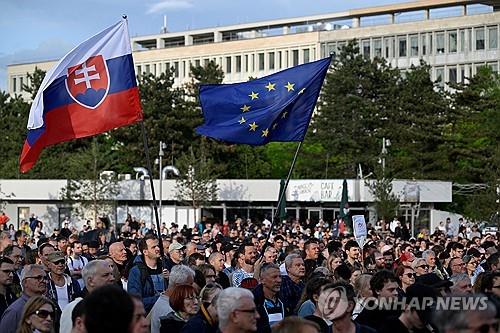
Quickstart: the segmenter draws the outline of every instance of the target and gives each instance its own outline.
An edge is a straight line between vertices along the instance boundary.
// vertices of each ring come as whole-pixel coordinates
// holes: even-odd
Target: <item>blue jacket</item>
[[[129,273],[128,281],[127,286],[127,291],[131,294],[141,297],[145,308],[146,312],[149,312],[159,297],[161,290],[157,289],[163,289],[163,287],[156,287],[153,281],[153,277],[149,274],[149,270],[143,260],[143,256],[137,256],[134,260],[134,265],[131,269]],[[161,277],[155,276],[154,279],[163,279],[162,275]]]

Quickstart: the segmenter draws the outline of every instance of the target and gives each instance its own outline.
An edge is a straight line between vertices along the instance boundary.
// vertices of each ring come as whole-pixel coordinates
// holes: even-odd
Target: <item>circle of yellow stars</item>
[[[296,84],[291,82],[286,82],[288,83],[282,87],[288,90],[286,92],[294,92]],[[276,91],[276,83],[269,82],[264,86],[267,90],[267,92]],[[257,132],[257,128],[260,126],[254,121],[248,124],[249,132]],[[247,96],[253,101],[259,98],[259,93],[253,91]],[[251,105],[244,104],[240,109],[244,113],[245,113],[251,110]],[[261,137],[268,137],[270,130],[268,127],[261,131]],[[237,121],[241,125],[245,124],[248,120],[243,116]],[[284,111],[281,116],[281,119],[285,119],[288,115],[288,111]],[[306,88],[302,88],[298,93],[299,95],[304,93],[305,89]],[[278,124],[275,122],[272,127],[272,130],[275,130]]]

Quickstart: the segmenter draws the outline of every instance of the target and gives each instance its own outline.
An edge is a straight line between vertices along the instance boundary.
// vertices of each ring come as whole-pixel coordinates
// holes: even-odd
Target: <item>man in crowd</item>
[[[319,245],[317,240],[313,238],[312,238],[305,242],[304,247],[304,251],[305,257],[304,255],[304,260],[308,260],[308,259],[312,260],[317,261],[320,253]]]
[[[289,314],[285,312],[285,308],[283,303],[278,297],[280,290],[282,279],[279,268],[276,264],[270,263],[265,263],[260,270],[260,283],[253,291],[255,303],[260,317],[257,321],[257,331],[260,333],[267,333],[271,332],[271,326],[276,323],[284,319],[285,315]]]
[[[70,333],[72,329],[72,311],[79,302],[90,293],[101,286],[113,284],[114,282],[113,272],[112,268],[108,262],[104,260],[94,260],[84,267],[82,271],[82,278],[84,282],[84,289],[81,297],[78,297],[67,305],[62,312],[60,323],[60,328],[59,333]]]
[[[237,251],[235,255],[236,255],[238,259],[239,269],[238,269],[232,273],[232,283],[234,287],[239,287],[243,279],[253,277],[254,267],[257,257],[254,246],[251,242],[244,242]]]
[[[450,259],[449,266],[450,276],[457,274],[465,273],[466,269],[465,263],[461,257],[453,257]]]
[[[24,307],[27,301],[34,296],[41,296],[45,294],[47,285],[46,280],[47,276],[42,266],[38,265],[26,265],[22,273],[21,280],[23,288],[23,294],[6,309],[0,321],[0,332],[5,333],[16,333],[17,329],[19,325]]]
[[[216,282],[220,284],[223,288],[226,288],[230,286],[230,282],[228,277],[223,271],[225,267],[224,263],[225,263],[223,254],[219,252],[214,252],[209,256],[208,260],[210,264],[214,267],[216,274]]]
[[[109,255],[118,269],[119,273],[120,273],[120,277],[123,277],[125,273],[125,270],[127,266],[127,252],[125,246],[123,242],[114,242],[116,243],[112,243],[109,247]]]
[[[13,303],[17,298],[11,288],[13,281],[13,277],[15,273],[14,264],[12,260],[8,258],[4,257],[0,257],[0,319],[7,307]]]
[[[303,279],[305,275],[305,268],[304,261],[300,255],[292,253],[285,258],[285,267],[288,275],[282,275],[282,281],[279,296],[280,299],[283,303],[287,312],[290,313],[296,313],[296,309],[304,288],[305,286]]]
[[[139,295],[142,299],[146,312],[149,312],[158,298],[160,294],[164,289],[164,276],[161,267],[159,242],[155,235],[151,234],[147,234],[139,243],[139,249],[142,255],[135,258],[134,265],[130,271],[127,287],[128,293]]]
[[[67,305],[68,304],[81,295],[81,289],[79,283],[74,279],[65,273],[66,267],[66,260],[62,252],[56,251],[57,252],[50,253],[47,258],[49,265],[49,270],[47,288],[47,297],[54,301],[54,302],[59,308],[61,312]]]
[[[82,271],[84,267],[88,264],[88,259],[82,255],[82,244],[78,241],[76,241],[71,244],[67,246],[71,249],[71,254],[67,258],[67,266],[69,270],[71,277],[77,280],[82,289],[84,285],[82,277]]]
[[[349,267],[351,271],[357,270],[361,270],[363,268],[362,267],[359,261],[360,252],[360,248],[358,244],[355,240],[351,239],[345,244],[344,249],[347,259],[346,263],[348,267]]]
[[[253,297],[253,295],[249,290],[241,288],[230,287],[221,291],[216,302],[218,319],[219,319],[219,328],[222,333],[251,333],[257,331],[257,321],[259,317]]]
[[[4,257],[8,258],[12,261],[14,265],[14,269],[12,286],[12,290],[17,297],[22,293],[20,280],[20,276],[22,269],[23,258],[22,255],[22,250],[18,246],[14,245],[9,245],[4,251]]]
[[[163,267],[169,271],[176,265],[180,265],[184,259],[184,256],[185,246],[177,242],[174,242],[169,245],[168,250],[168,256],[166,260],[165,261],[165,267]]]

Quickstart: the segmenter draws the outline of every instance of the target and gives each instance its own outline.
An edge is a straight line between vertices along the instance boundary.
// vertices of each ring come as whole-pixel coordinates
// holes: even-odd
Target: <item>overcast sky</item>
[[[356,0],[352,1],[330,0],[155,0],[85,0],[81,1],[67,0],[0,0],[0,29],[1,33],[0,52],[0,89],[5,90],[7,85],[6,78],[7,64],[58,59],[80,42],[118,21],[122,14],[128,14],[130,36],[154,34],[159,32],[163,24],[163,15],[167,15],[169,31],[180,31],[225,25],[342,11],[350,9],[405,2],[409,0]]]

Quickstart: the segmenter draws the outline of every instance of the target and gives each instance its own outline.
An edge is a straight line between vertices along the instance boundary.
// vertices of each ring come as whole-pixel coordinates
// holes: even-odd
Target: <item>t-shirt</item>
[[[71,271],[81,272],[88,262],[88,259],[82,256],[79,256],[79,258],[74,258],[70,256],[67,259],[67,266],[71,273]],[[81,289],[85,288],[84,287],[83,278],[81,278],[77,279]]]
[[[57,296],[57,298],[58,304],[61,310],[63,310],[69,302],[68,287],[66,279],[64,285],[60,287],[56,285],[55,285]]]

